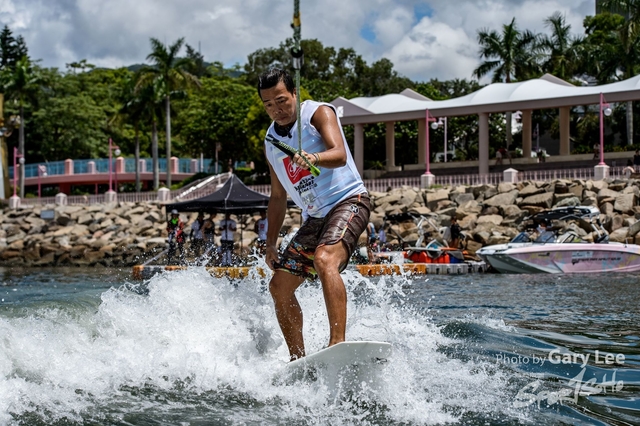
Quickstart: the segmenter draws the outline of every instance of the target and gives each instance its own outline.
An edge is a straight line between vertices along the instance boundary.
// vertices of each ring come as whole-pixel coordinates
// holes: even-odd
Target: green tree
[[[13,69],[8,68],[4,70],[4,90],[10,99],[14,99],[18,104],[20,121],[18,150],[20,155],[24,155],[25,151],[25,131],[26,123],[24,111],[25,103],[32,99],[38,87],[39,81],[39,77],[35,70],[31,62],[27,56],[23,56],[16,63]],[[24,168],[20,168],[20,197],[24,198]]]
[[[390,60],[383,58],[375,62],[369,67],[362,58],[356,60],[355,72],[357,77],[355,81],[355,91],[362,93],[363,96],[381,96],[390,93],[398,93],[407,88],[413,88],[414,84],[411,80],[401,76],[393,69],[394,65]]]
[[[174,44],[167,46],[155,38],[151,38],[152,51],[146,58],[153,63],[153,67],[146,67],[140,70],[140,77],[139,84],[147,84],[149,80],[153,80],[157,81],[163,94],[165,103],[166,137],[167,176],[166,183],[167,187],[171,188],[171,171],[169,166],[171,157],[171,96],[178,90],[191,86],[200,86],[199,79],[186,70],[193,65],[191,59],[177,57],[184,43],[184,38],[178,39]]]
[[[136,75],[135,79],[136,83],[134,92],[136,97],[135,104],[134,108],[139,111],[135,113],[140,115],[140,119],[150,125],[151,133],[151,148],[153,179],[153,187],[156,191],[159,187],[159,165],[158,142],[158,123],[159,119],[162,115],[163,92],[160,80],[147,80],[145,84],[141,84],[144,79],[141,69]],[[170,163],[167,160],[167,169]]]
[[[528,30],[520,31],[517,27],[514,17],[510,24],[504,25],[501,34],[494,30],[483,29],[479,31],[477,37],[480,48],[479,55],[484,61],[473,71],[473,75],[479,79],[493,71],[492,82],[507,82],[526,80],[540,74],[540,66],[537,61],[536,52],[537,36]],[[507,112],[506,117],[506,144],[510,145],[512,141],[511,124],[511,112]]]
[[[27,152],[30,159],[61,160],[68,158],[96,158],[108,156],[108,138],[113,138],[125,153],[133,151],[128,145],[129,138],[124,137],[126,130],[124,126],[113,126],[110,120],[118,110],[118,91],[124,79],[130,72],[123,68],[117,69],[98,69],[89,64],[85,66],[86,71],[80,71],[69,64],[67,73],[62,74],[56,69],[40,69],[41,83],[36,95],[37,107],[33,114],[32,137]]]
[[[622,75],[624,79],[630,78],[637,74],[638,66],[638,56],[640,33],[640,0],[604,0],[601,6],[610,10],[624,11],[628,18],[618,30],[618,36],[625,54],[621,57]],[[627,145],[633,145],[633,135],[634,131],[633,120],[633,101],[628,101],[626,105],[627,135]]]
[[[199,156],[201,152],[215,153],[216,143],[221,143],[223,157],[235,160],[255,160],[262,154],[253,143],[248,143],[247,131],[243,123],[247,114],[254,95],[255,89],[231,79],[221,78],[203,78],[200,90],[192,95],[180,111],[178,115],[178,120],[181,124],[179,129],[182,136],[185,140],[185,146],[192,156]]]
[[[186,56],[190,61],[186,66],[186,70],[191,74],[199,78],[209,76],[209,71],[203,55],[198,51],[188,44],[186,44]]]
[[[539,42],[539,47],[544,58],[542,66],[542,70],[566,81],[570,80],[578,73],[580,64],[581,50],[583,43],[583,38],[571,34],[571,25],[567,24],[564,16],[560,12],[556,12],[545,20],[545,24],[551,31],[550,35],[545,34],[541,35]]]
[[[140,126],[144,116],[145,112],[144,102],[142,93],[136,91],[136,86],[137,82],[134,75],[129,73],[120,87],[121,91],[119,95],[120,106],[117,115],[114,116],[111,122],[119,121],[122,123],[127,121],[133,124],[135,144],[134,150],[135,168],[135,188],[136,192],[140,192],[141,188],[139,160],[140,160]]]
[[[0,32],[0,69],[10,68],[10,69],[14,68],[17,62],[23,57],[28,56],[28,50],[25,42],[22,36],[14,37],[13,33],[6,24]]]
[[[603,84],[622,79],[627,79],[636,75],[639,69],[640,41],[640,34],[637,26],[631,25],[631,21],[625,21],[621,15],[604,13],[595,16],[585,18],[584,25],[587,36],[585,40],[587,47],[585,54],[589,72],[595,76],[599,83]],[[627,145],[632,145],[634,132],[633,119],[633,102],[629,100],[626,104],[626,127]]]
[[[318,40],[313,39],[300,41],[304,54],[304,64],[301,70],[301,85],[307,88],[313,99],[326,101],[330,101],[339,96],[351,97],[360,96],[380,96],[388,93],[399,92],[414,85],[412,81],[398,74],[394,69],[393,63],[385,58],[375,62],[369,66],[365,60],[352,49],[336,49],[332,47],[326,47]],[[287,39],[277,48],[271,48],[261,49],[249,55],[248,60],[244,67],[245,72],[244,79],[251,85],[255,87],[261,73],[273,67],[277,67],[287,69],[291,69],[291,57],[290,50],[293,45],[293,39]]]

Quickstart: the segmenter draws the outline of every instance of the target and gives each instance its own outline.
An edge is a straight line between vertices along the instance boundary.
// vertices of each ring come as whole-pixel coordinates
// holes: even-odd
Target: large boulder
[[[623,243],[627,241],[627,237],[628,229],[623,227],[622,227],[615,230],[609,234],[609,240],[612,242],[616,242]]]
[[[433,211],[437,211],[438,203],[442,201],[449,200],[449,189],[439,189],[432,192],[427,192],[426,199],[427,207]]]
[[[483,215],[479,217],[476,221],[477,225],[484,224],[492,224],[497,226],[501,224],[504,220],[502,216],[495,214],[493,215]]]
[[[523,188],[519,190],[519,195],[524,198],[545,192],[545,189],[537,186],[535,183],[533,183],[523,187]]]
[[[609,188],[608,187],[608,182],[604,180],[592,180],[587,182],[587,189],[597,193],[598,192],[603,189]]]
[[[421,207],[413,207],[409,209],[408,208],[408,212],[413,214],[416,215],[427,215],[431,213],[432,212],[428,207],[424,206],[419,206]]]
[[[508,192],[503,192],[496,195],[484,201],[484,205],[498,207],[506,205],[510,205],[514,204],[516,199],[518,196],[518,190],[512,190]]]
[[[418,193],[412,189],[407,189],[403,191],[399,203],[407,207],[410,206],[415,202],[418,197]]]
[[[480,214],[482,211],[482,207],[477,201],[473,200],[460,204],[457,210],[458,211],[465,215],[472,214]]]
[[[462,229],[467,230],[469,230],[474,229],[477,223],[477,217],[479,217],[475,214],[469,214],[458,220],[458,223]]]
[[[598,203],[601,203],[606,200],[610,199],[615,200],[619,194],[617,191],[614,191],[607,188],[603,188],[597,192],[597,199]]]
[[[494,185],[483,184],[472,188],[472,192],[476,200],[483,201],[484,199],[492,197],[497,194],[497,190]]]
[[[505,205],[500,207],[500,212],[502,216],[506,219],[511,220],[518,220],[524,218],[528,213],[524,211],[515,205]]]
[[[578,183],[574,183],[570,185],[569,186],[568,191],[581,200],[583,196],[584,189],[584,185]]]
[[[497,189],[498,193],[503,193],[510,192],[517,189],[516,185],[512,183],[508,182],[503,182],[499,184],[498,183]]]
[[[618,195],[615,199],[614,206],[614,210],[622,213],[627,214],[634,215],[634,207],[637,203],[637,196],[633,193],[624,193]]]
[[[472,193],[459,193],[461,194],[452,193],[452,200],[459,206],[466,203],[470,201],[475,201],[475,198]]]
[[[523,199],[524,200],[520,203],[520,207],[525,206],[533,206],[540,207],[546,209],[551,208],[553,204],[554,194],[553,192],[544,192],[529,196]]]
[[[561,195],[556,194],[556,200],[555,207],[578,206],[582,203],[581,202],[580,199],[573,194],[572,193],[569,193],[565,194],[559,194]]]
[[[628,236],[633,237],[635,237],[640,231],[640,219],[639,221],[635,221],[628,229]]]

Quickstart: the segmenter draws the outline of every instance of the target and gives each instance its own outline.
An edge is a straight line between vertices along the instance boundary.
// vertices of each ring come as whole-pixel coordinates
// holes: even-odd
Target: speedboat
[[[640,271],[640,245],[623,243],[609,242],[608,236],[599,219],[600,213],[596,207],[577,206],[575,207],[563,207],[541,212],[528,218],[528,225],[535,227],[538,223],[569,222],[574,221],[585,227],[590,227],[596,236],[593,243],[586,241],[574,230],[569,229],[564,232],[556,232],[566,227],[552,227],[553,233],[547,232],[537,238],[532,238],[532,233],[526,231],[519,234],[509,243],[484,247],[476,252],[485,262],[501,273],[553,273],[557,274],[568,273],[635,272]]]

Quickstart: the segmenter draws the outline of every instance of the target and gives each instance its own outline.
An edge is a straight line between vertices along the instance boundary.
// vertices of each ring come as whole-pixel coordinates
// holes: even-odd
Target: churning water
[[[640,286],[636,275],[543,276],[487,275],[408,277],[369,279],[352,272],[344,273],[349,295],[347,339],[388,341],[393,345],[393,355],[374,380],[340,388],[322,381],[287,383],[279,380],[289,355],[279,330],[265,280],[258,277],[234,282],[211,277],[202,267],[159,275],[143,283],[130,281],[129,271],[98,269],[58,269],[0,270],[0,424],[181,425],[229,424],[330,425],[498,424],[502,425],[557,424],[640,424]],[[308,353],[327,345],[328,328],[323,297],[318,284],[306,283],[297,293],[304,311],[304,331]]]

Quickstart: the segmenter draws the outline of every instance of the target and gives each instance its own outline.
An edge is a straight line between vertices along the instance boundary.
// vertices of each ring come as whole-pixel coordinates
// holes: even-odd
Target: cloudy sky
[[[292,0],[0,0],[0,25],[9,25],[15,34],[25,37],[32,59],[41,59],[43,66],[65,68],[65,64],[84,59],[98,66],[115,67],[144,62],[150,50],[149,38],[154,37],[168,44],[184,36],[186,42],[201,51],[207,61],[221,61],[227,65],[244,64],[248,54],[260,48],[275,47],[292,33],[290,26],[293,10]],[[370,63],[383,57],[390,59],[399,73],[419,82],[431,79],[471,78],[472,71],[479,63],[476,36],[479,29],[499,29],[515,16],[518,27],[536,32],[546,32],[543,20],[557,10],[564,14],[574,33],[582,33],[582,22],[585,16],[595,14],[595,0],[300,0],[302,23],[302,38],[318,38],[325,46],[352,47]]]

